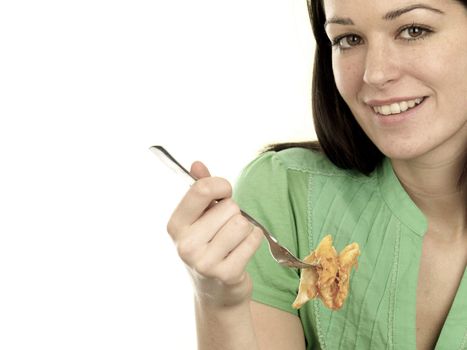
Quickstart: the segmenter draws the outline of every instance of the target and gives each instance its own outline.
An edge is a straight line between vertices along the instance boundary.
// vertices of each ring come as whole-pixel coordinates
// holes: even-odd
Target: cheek
[[[336,86],[339,92],[346,103],[347,103],[350,107],[357,97],[358,92],[361,88],[363,80],[363,73],[357,60],[353,59],[348,59],[334,58],[332,64]]]
[[[437,102],[444,108],[456,110],[467,110],[467,78],[467,50],[459,50],[459,46],[467,47],[467,39],[461,43],[449,42],[437,42],[436,50],[424,50],[421,52],[417,52],[417,57],[413,54],[409,56],[405,57],[405,62],[411,62],[406,64],[406,69],[407,75],[420,81],[433,92]]]
[[[450,45],[445,48],[445,50],[441,50],[440,56],[438,64],[432,63],[429,71],[431,72],[430,77],[433,79],[435,87],[440,93],[440,98],[446,98],[451,105],[456,108],[466,110],[467,104],[467,50],[459,50],[458,46]],[[463,44],[467,46],[467,41]]]

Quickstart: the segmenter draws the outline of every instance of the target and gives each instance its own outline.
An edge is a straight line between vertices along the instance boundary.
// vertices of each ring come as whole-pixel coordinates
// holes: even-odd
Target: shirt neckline
[[[428,226],[427,221],[425,216],[412,200],[407,193],[401,184],[395,173],[390,159],[385,157],[381,165],[377,170],[378,174],[378,183],[380,191],[386,203],[395,216],[404,224],[408,226],[413,232],[422,237],[426,233]]]

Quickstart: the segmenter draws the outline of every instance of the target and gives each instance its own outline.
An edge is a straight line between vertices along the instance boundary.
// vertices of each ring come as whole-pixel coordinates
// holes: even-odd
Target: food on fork
[[[350,280],[350,273],[353,266],[357,267],[357,259],[360,254],[359,244],[355,243],[348,245],[338,254],[333,245],[333,241],[331,235],[327,235],[322,239],[317,248],[303,260],[308,263],[318,262],[318,266],[301,270],[301,274],[298,294],[292,306],[297,309],[301,307],[308,301],[315,298],[320,298],[325,306],[333,310],[337,310],[341,308],[349,292]]]

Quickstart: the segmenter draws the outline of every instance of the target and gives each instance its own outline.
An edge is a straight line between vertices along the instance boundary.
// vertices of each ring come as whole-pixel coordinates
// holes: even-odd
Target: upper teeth
[[[416,99],[389,104],[390,105],[374,106],[372,107],[375,112],[379,114],[385,115],[396,114],[403,112],[409,109],[414,107],[422,102],[423,98],[416,98]]]

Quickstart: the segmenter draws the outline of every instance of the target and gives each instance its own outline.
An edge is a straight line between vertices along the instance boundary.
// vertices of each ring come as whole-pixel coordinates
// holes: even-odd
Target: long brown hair
[[[322,150],[327,157],[338,167],[346,169],[355,169],[365,174],[369,174],[383,160],[383,155],[366,135],[359,125],[345,102],[340,95],[335,84],[331,63],[332,57],[332,48],[324,29],[325,16],[323,7],[320,1],[307,0],[309,15],[316,43],[312,84],[312,110],[315,130],[319,142],[290,143],[273,145],[267,149],[279,150],[293,146],[307,148],[315,150]]]

